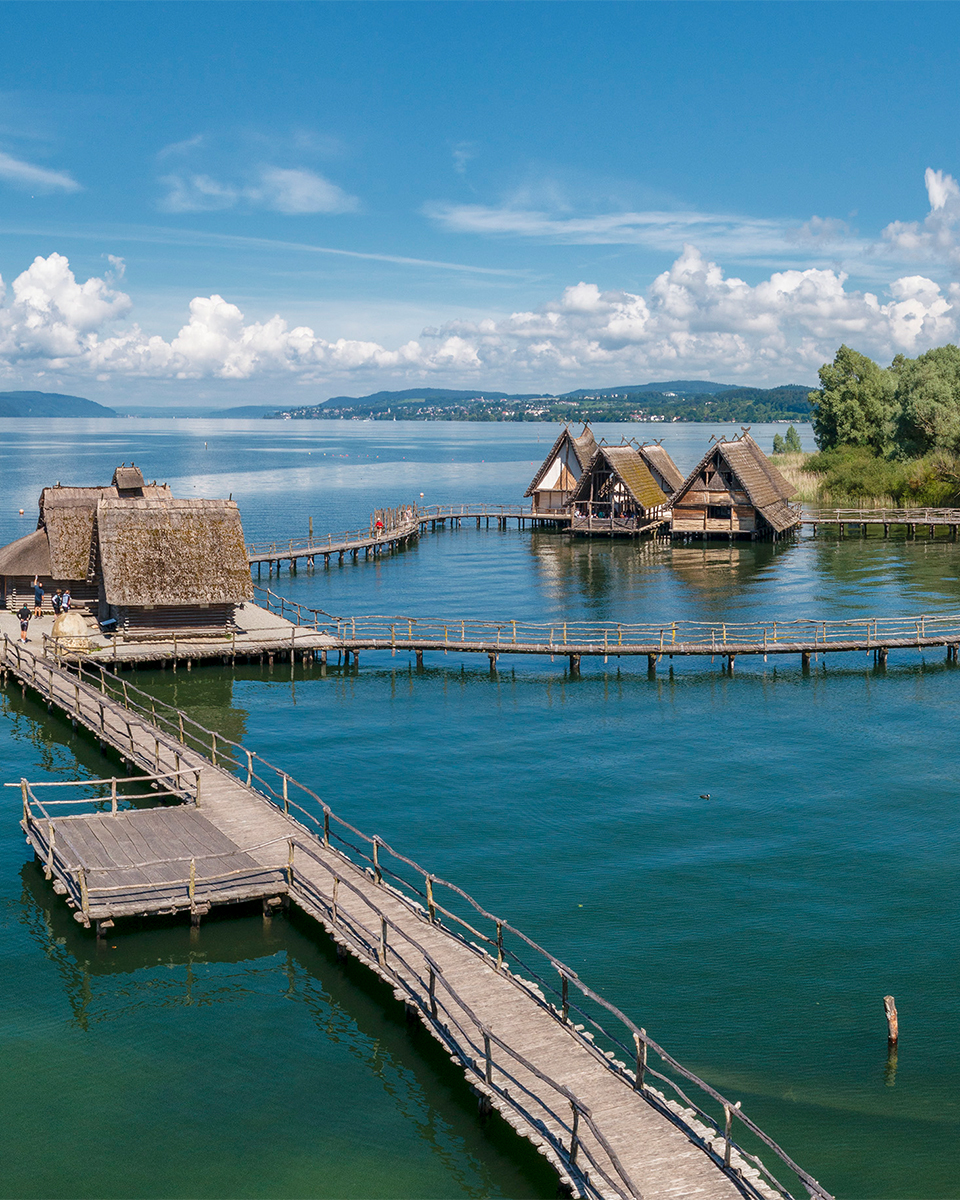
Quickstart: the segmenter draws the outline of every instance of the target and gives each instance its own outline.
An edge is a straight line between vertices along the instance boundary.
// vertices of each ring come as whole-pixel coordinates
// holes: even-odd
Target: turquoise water
[[[144,674],[142,684],[281,764],[347,818],[460,884],[558,955],[687,1064],[735,1099],[838,1197],[960,1196],[957,1082],[960,1053],[957,706],[960,672],[937,653],[892,652],[885,673],[864,656],[829,656],[804,677],[794,660],[739,659],[734,678],[707,661],[675,660],[650,681],[644,660],[584,661],[581,678],[569,678],[563,660],[503,659],[492,677],[484,657],[429,655],[419,675],[406,655],[363,654],[359,673],[284,667]],[[0,836],[3,1109],[3,1195],[299,1196],[552,1195],[554,1184],[535,1156],[494,1121],[482,1128],[458,1076],[356,968],[343,968],[308,924],[251,917],[121,932],[101,949],[69,919],[24,853],[14,792],[8,790]],[[463,530],[439,532],[396,556],[279,579],[277,591],[328,611],[616,620],[933,612],[957,609],[960,549],[947,541],[805,538],[794,544],[706,548],[565,543],[552,534]],[[518,498],[554,433],[546,427],[351,424],[305,427],[122,422],[91,424],[60,449],[49,428],[1,431],[0,538],[17,536],[44,481],[94,482],[131,457],[183,494],[235,494],[251,536],[297,536],[311,514],[319,530],[364,523],[373,503]],[[91,746],[12,690],[0,724],[4,779],[102,772]],[[895,1079],[887,1070],[882,995],[896,994],[903,1031]],[[682,466],[696,461],[712,426],[664,431]]]

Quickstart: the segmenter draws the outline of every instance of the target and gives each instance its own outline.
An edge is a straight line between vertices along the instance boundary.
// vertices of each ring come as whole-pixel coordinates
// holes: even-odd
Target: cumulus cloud
[[[19,187],[46,192],[63,192],[72,193],[82,190],[81,185],[66,172],[54,171],[19,160],[0,151],[0,178]]]
[[[948,265],[955,271],[960,267],[960,239],[957,234],[960,223],[960,187],[952,176],[942,171],[928,168],[925,173],[925,184],[931,209],[923,223],[894,221],[883,230],[883,238],[889,251],[906,260],[942,263]]]
[[[11,284],[10,295],[0,306],[0,367],[8,372],[51,369],[79,375],[234,380],[287,376],[321,383],[357,377],[382,381],[431,379],[473,381],[479,386],[522,379],[543,388],[601,380],[626,373],[639,379],[659,372],[715,375],[759,381],[809,380],[842,340],[885,362],[898,350],[911,354],[959,337],[960,284],[944,288],[922,274],[900,277],[881,295],[848,287],[844,273],[820,268],[777,271],[753,286],[725,272],[691,244],[679,256],[643,293],[602,289],[587,280],[566,287],[558,297],[534,309],[471,322],[449,321],[393,349],[370,339],[325,338],[307,326],[291,327],[280,314],[263,321],[248,321],[240,309],[220,295],[193,298],[184,326],[169,340],[120,321],[131,309],[129,297],[115,288],[113,278],[78,283],[62,255],[39,258]]]
[[[320,213],[337,214],[355,211],[359,208],[359,200],[312,170],[265,167],[260,169],[255,182],[245,186],[223,183],[205,174],[173,174],[162,177],[160,181],[168,190],[159,203],[162,210],[176,213],[226,210],[245,203],[251,206],[290,215]]]

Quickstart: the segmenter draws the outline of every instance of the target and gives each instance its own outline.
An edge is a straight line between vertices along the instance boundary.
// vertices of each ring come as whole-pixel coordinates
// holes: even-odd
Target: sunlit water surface
[[[570,678],[564,660],[502,658],[493,676],[484,657],[429,655],[419,675],[406,655],[364,654],[358,674],[281,665],[144,674],[140,683],[286,767],[350,821],[383,837],[520,925],[712,1083],[737,1100],[830,1190],[843,1197],[960,1197],[960,1018],[957,704],[960,674],[939,652],[892,652],[885,673],[860,654],[821,659],[805,677],[794,660],[740,658],[734,678],[709,661],[664,659],[654,680],[642,660],[584,661],[581,678]],[[554,1184],[535,1156],[495,1121],[482,1128],[458,1075],[357,967],[342,967],[309,923],[239,916],[188,927],[122,929],[102,947],[76,926],[26,854],[12,788],[0,824],[0,1064],[0,1193],[6,1196],[356,1196],[551,1195]],[[570,543],[549,532],[478,530],[438,531],[401,554],[272,580],[281,594],[334,614],[389,613],[555,620],[786,619],[954,611],[960,600],[960,551],[950,540],[807,537],[775,546]],[[131,458],[180,495],[234,495],[251,539],[365,525],[374,504],[517,501],[557,431],[537,425],[109,421],[84,423],[0,423],[0,541],[33,529],[38,491],[46,482],[97,483]],[[83,737],[10,688],[0,726],[3,777],[66,778],[112,770]],[[687,470],[720,426],[676,426],[656,431]],[[882,995],[896,994],[903,1032],[895,1077],[887,1071]],[[774,427],[753,430],[768,448]]]

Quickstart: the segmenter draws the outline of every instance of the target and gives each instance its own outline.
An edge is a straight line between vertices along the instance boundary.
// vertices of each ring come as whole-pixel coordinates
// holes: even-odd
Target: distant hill
[[[155,406],[138,405],[125,406],[118,410],[118,415],[125,417],[165,419],[182,419],[186,418],[207,419],[258,419],[276,412],[276,405],[256,405],[227,408],[217,408],[190,406],[154,405]]]
[[[557,396],[545,393],[511,394],[494,390],[470,391],[426,388],[379,392],[363,397],[338,396],[319,404],[292,407],[266,414],[275,419],[481,421],[487,422],[528,421],[658,422],[719,420],[743,423],[807,419],[810,412],[807,385],[785,385],[770,389],[748,388],[706,381],[675,380],[659,383],[579,390]]]
[[[114,410],[87,399],[71,395],[33,391],[0,392],[0,418],[56,417],[103,418],[118,416]]]

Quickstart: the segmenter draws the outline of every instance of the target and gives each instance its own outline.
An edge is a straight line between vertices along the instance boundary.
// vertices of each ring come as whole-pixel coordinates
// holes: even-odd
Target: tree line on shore
[[[819,452],[804,462],[803,471],[821,477],[820,491],[837,498],[889,498],[899,504],[941,505],[955,503],[960,495],[960,347],[950,344],[927,351],[912,360],[899,353],[887,368],[843,344],[832,361],[819,368],[820,389],[810,393],[813,428]]]

